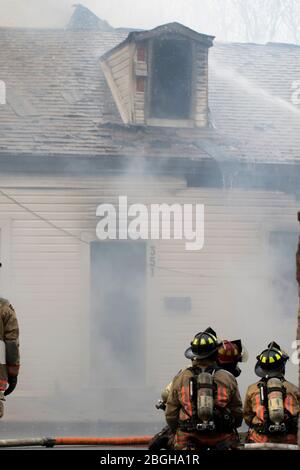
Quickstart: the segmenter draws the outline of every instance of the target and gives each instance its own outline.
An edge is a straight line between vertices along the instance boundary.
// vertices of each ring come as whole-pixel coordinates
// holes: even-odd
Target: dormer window
[[[214,37],[198,33],[177,23],[171,23],[151,30],[131,33],[125,41],[110,51],[101,58],[102,68],[124,123],[129,124],[148,126],[189,127],[204,127],[208,125],[208,50],[212,45]]]
[[[150,84],[149,113],[149,118],[168,119],[190,119],[191,115],[192,79],[192,49],[190,40],[180,39],[154,39],[152,47],[151,74]]]

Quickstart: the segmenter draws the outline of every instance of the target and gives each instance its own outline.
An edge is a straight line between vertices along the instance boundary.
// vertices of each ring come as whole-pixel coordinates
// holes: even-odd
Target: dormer
[[[178,23],[172,23],[155,28],[151,31],[131,32],[125,41],[106,53],[101,59],[101,65],[122,119],[125,124],[152,126],[181,127],[204,127],[208,125],[208,50],[213,44],[214,37],[198,33]]]

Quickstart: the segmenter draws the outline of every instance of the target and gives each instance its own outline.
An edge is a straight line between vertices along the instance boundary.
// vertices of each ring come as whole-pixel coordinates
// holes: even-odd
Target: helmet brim
[[[257,376],[263,378],[268,377],[273,378],[271,377],[275,377],[284,373],[284,365],[279,365],[281,366],[275,369],[263,369],[259,363],[257,363],[255,367],[255,372]]]
[[[208,352],[200,354],[196,354],[193,352],[191,347],[190,347],[186,350],[184,354],[186,358],[191,360],[198,359],[205,359],[210,357],[216,352],[217,352],[220,345],[220,344],[217,346],[212,350]]]

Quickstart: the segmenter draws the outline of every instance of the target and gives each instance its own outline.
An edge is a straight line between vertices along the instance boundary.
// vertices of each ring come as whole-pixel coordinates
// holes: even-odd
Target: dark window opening
[[[273,262],[272,267],[272,284],[275,289],[277,297],[277,301],[286,306],[286,316],[294,316],[297,309],[298,300],[296,282],[296,255],[298,236],[297,232],[289,232],[279,231],[270,233],[270,239],[271,254]]]
[[[198,162],[193,162],[192,166],[186,171],[186,181],[188,187],[200,187],[223,188],[224,184],[222,170],[219,164],[215,160],[211,159],[200,163]]]
[[[144,306],[146,274],[146,246],[143,242],[116,241],[110,242],[91,242],[91,311],[92,316],[91,329],[91,354],[93,375],[92,379],[95,385],[108,388],[118,386],[123,383],[124,387],[143,384],[144,378],[145,343],[144,334],[145,304]]]
[[[192,76],[192,51],[190,42],[187,40],[171,40],[169,39],[161,40],[156,39],[153,44],[152,71],[151,91],[150,102],[150,117],[156,118],[175,119],[189,119],[191,110]]]

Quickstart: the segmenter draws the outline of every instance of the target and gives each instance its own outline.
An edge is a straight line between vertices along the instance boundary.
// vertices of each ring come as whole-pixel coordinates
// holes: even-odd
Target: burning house
[[[223,336],[234,337],[244,336],[252,356],[268,341],[280,334],[287,350],[295,336],[297,301],[294,260],[298,229],[295,215],[299,206],[300,155],[300,109],[292,98],[297,91],[295,81],[300,75],[300,47],[286,44],[222,44],[214,41],[214,37],[198,33],[176,23],[160,26],[150,31],[115,29],[79,5],[67,28],[62,30],[0,28],[0,80],[5,84],[6,100],[0,107],[0,211],[1,293],[10,299],[17,310],[22,330],[22,381],[15,399],[90,391],[128,389],[132,401],[137,399],[132,390],[142,390],[150,405],[156,393],[176,372],[184,351],[195,332],[208,325],[215,325]],[[205,242],[203,250],[186,251],[184,240],[99,240],[96,235],[97,207],[104,203],[116,204],[120,195],[127,195],[129,204],[203,204],[205,208]],[[129,403],[119,403],[120,409],[126,409]]]

